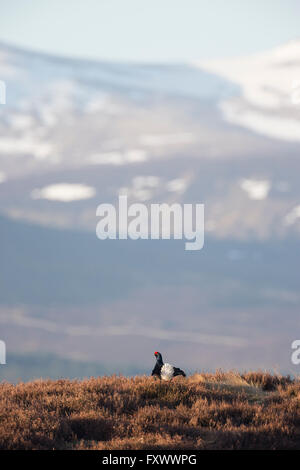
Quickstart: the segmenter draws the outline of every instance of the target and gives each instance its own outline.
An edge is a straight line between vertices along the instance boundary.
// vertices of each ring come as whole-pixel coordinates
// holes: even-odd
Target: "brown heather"
[[[82,381],[56,380],[40,380],[16,385],[0,383],[0,449],[170,449],[300,449],[300,381],[261,372],[251,372],[244,374],[218,371],[214,374],[196,374],[186,379],[180,377],[169,383],[162,383],[150,377],[125,378],[116,376],[93,378]]]

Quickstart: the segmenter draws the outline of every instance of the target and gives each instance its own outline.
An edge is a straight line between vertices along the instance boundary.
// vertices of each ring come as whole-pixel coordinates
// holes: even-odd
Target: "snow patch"
[[[151,199],[154,195],[155,190],[159,187],[160,183],[160,178],[156,176],[146,175],[148,176],[138,176],[133,178],[132,182],[131,187],[122,187],[119,191],[119,195],[126,195],[136,200],[144,202]]]
[[[88,163],[94,165],[118,165],[116,166],[127,164],[143,162],[147,160],[147,152],[142,149],[131,149],[122,152],[118,151],[102,152],[97,154],[93,154],[88,158]]]
[[[299,205],[295,207],[285,216],[284,220],[284,224],[287,226],[293,225],[300,217],[300,205]]]
[[[267,180],[242,179],[239,184],[242,189],[247,193],[249,198],[255,200],[262,200],[266,198],[267,197],[271,187],[271,183]]]
[[[53,146],[48,142],[43,141],[35,139],[31,136],[27,136],[25,137],[17,138],[13,138],[5,137],[0,140],[0,154],[21,155],[29,154],[33,156],[38,160],[47,158],[53,151]]]
[[[300,78],[300,41],[293,41],[284,45],[266,52],[260,53],[245,57],[199,62],[193,64],[218,75],[238,85],[241,90],[241,98],[230,98],[223,101],[220,106],[226,120],[235,124],[243,126],[266,136],[289,141],[300,141],[300,115],[298,102],[299,90],[295,85]]]
[[[195,138],[194,134],[187,132],[182,133],[173,134],[146,134],[140,136],[139,140],[141,144],[150,147],[155,147],[172,145],[187,144],[194,142]]]
[[[95,188],[81,184],[60,183],[58,184],[53,184],[40,189],[34,189],[31,193],[32,199],[46,199],[56,201],[68,202],[82,200],[91,198],[95,196],[96,192]]]
[[[29,114],[20,113],[18,114],[11,114],[8,118],[9,121],[13,129],[20,131],[26,130],[29,128],[33,127],[34,123],[34,121],[33,117]]]
[[[240,103],[233,101],[229,101],[221,103],[220,107],[226,120],[234,124],[243,126],[259,134],[265,135],[273,138],[288,141],[300,141],[300,120],[288,118],[284,118],[278,115],[268,113],[258,110],[251,110]]]
[[[4,172],[0,171],[0,183],[1,183],[5,182],[7,178]]]
[[[188,181],[184,178],[177,178],[170,180],[167,184],[167,190],[171,192],[176,192],[180,194],[184,193],[185,192],[188,185]]]

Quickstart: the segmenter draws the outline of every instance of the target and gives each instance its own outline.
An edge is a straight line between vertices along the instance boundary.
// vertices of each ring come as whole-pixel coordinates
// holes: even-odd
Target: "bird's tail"
[[[186,377],[186,375],[184,371],[179,368],[174,368],[174,376],[176,376],[180,375],[184,377]]]

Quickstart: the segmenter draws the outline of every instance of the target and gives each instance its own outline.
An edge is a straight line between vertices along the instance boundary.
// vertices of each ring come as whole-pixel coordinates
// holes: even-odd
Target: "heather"
[[[274,375],[264,372],[251,372],[243,373],[218,371],[214,373],[195,374],[187,378],[177,377],[170,383],[164,383],[151,377],[139,376],[132,378],[113,376],[91,378],[81,381],[63,379],[57,380],[39,380],[15,385],[8,383],[0,383],[0,449],[229,449],[299,449],[300,429],[300,381],[286,376]]]

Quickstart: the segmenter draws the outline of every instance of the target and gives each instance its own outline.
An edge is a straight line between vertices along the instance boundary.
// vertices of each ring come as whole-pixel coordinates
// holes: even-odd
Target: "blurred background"
[[[291,342],[299,338],[300,160],[300,3],[296,0],[187,0],[126,0],[75,1],[61,0],[0,0],[0,79],[6,83],[6,104],[0,104],[0,339],[7,343],[7,365],[0,366],[0,378],[13,381],[44,377],[84,377],[111,373],[134,374],[152,372],[155,349],[162,352],[164,359],[188,371],[223,369],[265,369],[298,375],[300,366],[291,364]],[[116,204],[120,193],[127,193],[130,202],[205,203],[205,246],[200,252],[184,251],[184,241],[101,241],[96,238],[96,207],[105,202]]]

